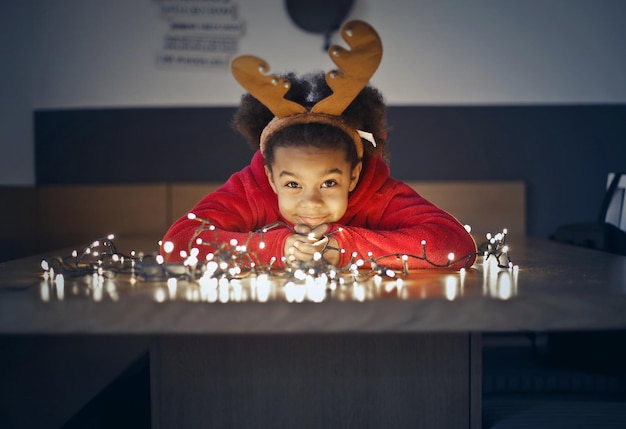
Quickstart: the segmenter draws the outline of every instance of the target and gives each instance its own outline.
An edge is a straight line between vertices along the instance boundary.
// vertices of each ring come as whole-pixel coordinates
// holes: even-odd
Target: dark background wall
[[[547,238],[559,225],[596,220],[609,172],[626,170],[626,104],[614,105],[523,105],[501,106],[391,106],[388,111],[390,130],[389,136],[392,175],[403,180],[521,180],[527,185],[527,233]],[[252,153],[244,141],[229,125],[234,108],[191,108],[165,108],[50,110],[39,110],[34,113],[36,173],[37,184],[71,184],[223,181],[248,163]],[[493,225],[497,230],[507,225]]]

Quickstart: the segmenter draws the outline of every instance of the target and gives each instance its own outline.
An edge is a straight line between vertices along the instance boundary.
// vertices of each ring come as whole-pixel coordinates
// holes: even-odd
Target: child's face
[[[339,149],[325,149],[310,147],[277,147],[274,153],[274,161],[271,167],[271,172],[266,166],[266,173],[269,181],[278,198],[279,210],[285,219],[295,225],[300,224],[315,226],[340,220],[346,211],[348,203],[348,194],[356,187],[361,170],[361,162],[353,170],[346,158],[345,150]]]

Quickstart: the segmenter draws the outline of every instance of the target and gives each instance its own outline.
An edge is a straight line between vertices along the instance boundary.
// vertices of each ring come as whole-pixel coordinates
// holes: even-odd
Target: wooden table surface
[[[479,259],[475,265],[463,272],[435,269],[415,271],[400,283],[392,279],[347,282],[333,290],[307,288],[303,285],[287,286],[280,280],[271,281],[269,287],[262,290],[246,280],[235,282],[222,289],[204,290],[195,282],[178,281],[175,290],[164,281],[130,283],[128,276],[119,276],[95,286],[92,277],[65,278],[62,292],[53,281],[44,279],[40,263],[43,257],[56,255],[41,255],[0,264],[0,334],[78,334],[249,333],[413,332],[440,332],[622,329],[626,327],[626,257],[538,239],[513,237],[508,240],[511,257],[518,270],[500,269]]]
[[[230,427],[255,427],[260,422],[274,422],[276,427],[393,427],[429,428],[440,427],[480,429],[481,425],[481,357],[480,332],[625,329],[626,325],[626,257],[536,239],[512,237],[508,241],[511,257],[517,269],[501,269],[481,260],[464,272],[435,269],[415,271],[400,283],[394,280],[347,282],[332,290],[293,285],[274,279],[263,289],[247,280],[232,282],[222,288],[203,289],[195,282],[177,282],[175,290],[164,281],[131,283],[127,274],[97,283],[91,276],[65,277],[62,288],[42,274],[41,259],[61,255],[55,252],[0,264],[0,339],[4,340],[5,379],[15,380],[0,395],[20,421],[30,414],[18,404],[46,404],[51,394],[32,397],[42,381],[55,396],[64,391],[65,401],[50,409],[46,419],[61,422],[103,385],[131,357],[149,348],[151,380],[152,427],[205,427],[209,422]],[[49,368],[50,353],[60,354],[59,365],[33,379],[31,368]],[[15,386],[30,386],[23,395],[15,394]],[[82,363],[68,357],[91,356]],[[30,427],[43,427],[35,419]]]

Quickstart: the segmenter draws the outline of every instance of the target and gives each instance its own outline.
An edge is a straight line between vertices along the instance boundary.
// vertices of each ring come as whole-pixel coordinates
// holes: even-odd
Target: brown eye
[[[328,188],[332,187],[337,186],[337,181],[333,180],[327,180],[323,183],[322,187],[324,188]]]

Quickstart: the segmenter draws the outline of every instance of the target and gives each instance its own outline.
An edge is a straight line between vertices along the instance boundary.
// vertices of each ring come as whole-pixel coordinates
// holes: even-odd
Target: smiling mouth
[[[326,217],[324,216],[311,217],[303,216],[298,216],[298,218],[301,222],[302,223],[311,226],[317,226],[325,222]]]

